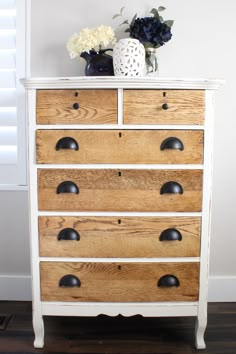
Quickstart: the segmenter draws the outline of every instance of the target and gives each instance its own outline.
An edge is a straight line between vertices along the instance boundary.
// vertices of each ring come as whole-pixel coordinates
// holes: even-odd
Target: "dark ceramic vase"
[[[113,66],[113,57],[105,53],[107,51],[112,49],[107,49],[105,50],[100,50],[99,52],[93,51],[87,52],[83,52],[80,56],[86,60],[85,75],[88,76],[112,76],[114,75]]]

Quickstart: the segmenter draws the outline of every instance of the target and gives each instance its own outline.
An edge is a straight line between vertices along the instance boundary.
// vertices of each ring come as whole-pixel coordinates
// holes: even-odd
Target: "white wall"
[[[234,184],[236,177],[236,165],[234,141],[234,133],[236,129],[236,116],[235,93],[236,72],[235,68],[236,54],[234,41],[236,2],[232,0],[223,1],[209,0],[149,0],[145,1],[137,0],[118,0],[114,1],[100,0],[88,0],[84,1],[72,0],[32,0],[32,76],[76,76],[83,75],[84,69],[83,59],[70,59],[65,47],[66,41],[74,32],[78,32],[82,27],[91,27],[103,24],[118,26],[119,20],[112,20],[112,16],[126,3],[126,9],[125,13],[129,19],[137,12],[141,16],[147,14],[148,10],[159,5],[166,6],[167,10],[162,14],[168,19],[174,19],[173,34],[172,40],[159,50],[159,62],[160,76],[173,77],[191,77],[224,78],[226,82],[225,86],[216,94],[215,148],[214,163],[212,232],[210,273],[210,300],[236,300],[236,233],[234,225],[234,220],[236,216],[234,202],[236,195]],[[11,264],[10,258],[5,259],[4,266],[7,272],[14,273],[18,266],[24,269],[20,274],[29,274],[28,244],[21,224],[18,230],[19,236],[22,240],[20,248],[25,247],[26,254]],[[8,239],[6,243],[7,254],[11,254],[11,243]],[[26,208],[25,204],[18,209],[17,205],[14,210],[20,211],[21,208]],[[119,26],[119,37],[122,30]]]
[[[0,300],[28,300],[31,298],[30,283],[30,254],[28,226],[28,212],[27,205],[28,193],[24,191],[0,191],[0,204],[1,208],[0,217]]]

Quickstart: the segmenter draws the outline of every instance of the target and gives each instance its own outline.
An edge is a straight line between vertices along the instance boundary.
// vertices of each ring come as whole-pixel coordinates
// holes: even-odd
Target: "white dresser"
[[[212,157],[213,109],[214,91],[221,85],[221,80],[205,80],[146,78],[133,79],[108,77],[102,78],[82,77],[78,78],[34,78],[22,80],[27,91],[29,134],[30,227],[32,260],[34,347],[41,348],[44,344],[44,331],[43,316],[95,316],[100,314],[132,316],[138,314],[145,316],[196,316],[196,348],[205,348],[204,336],[207,320],[207,294],[209,251]]]

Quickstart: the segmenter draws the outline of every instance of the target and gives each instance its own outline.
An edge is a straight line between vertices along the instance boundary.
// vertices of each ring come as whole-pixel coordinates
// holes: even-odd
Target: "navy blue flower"
[[[137,39],[145,46],[152,46],[155,48],[162,46],[172,38],[171,28],[165,23],[160,21],[159,17],[145,17],[143,18],[137,18],[130,27],[130,37]]]

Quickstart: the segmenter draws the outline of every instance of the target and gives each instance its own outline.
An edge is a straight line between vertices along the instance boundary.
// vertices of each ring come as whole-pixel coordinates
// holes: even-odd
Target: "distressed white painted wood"
[[[61,169],[59,168],[66,169],[70,169],[68,168],[75,169],[112,169],[120,169],[118,170],[127,169],[135,169],[139,170],[146,169],[146,170],[150,169],[150,170],[154,169],[165,170],[170,169],[168,170],[178,169],[183,170],[181,169],[190,170],[201,170],[203,169],[203,165],[191,164],[186,165],[182,164],[164,164],[160,165],[156,164],[146,164],[148,165],[142,164],[101,164],[97,165],[93,164],[86,164],[88,165],[83,164],[79,165],[73,164],[52,164],[48,165],[44,164],[39,164],[38,163],[37,168],[52,169]]]
[[[31,255],[32,286],[32,295],[33,317],[33,326],[35,335],[35,339],[34,344],[35,348],[42,348],[44,345],[44,326],[42,312],[41,308],[40,289],[39,257],[38,230],[38,209],[37,186],[37,171],[36,162],[35,139],[35,134],[33,133],[35,130],[35,120],[36,122],[35,109],[36,99],[35,90],[29,90],[27,93],[28,108],[27,110],[29,130],[28,143],[28,161],[29,167],[28,171],[29,189],[29,199],[30,233]]]
[[[81,303],[72,303],[42,302],[42,309],[43,315],[66,316],[96,316],[100,314],[106,314],[110,316],[115,316],[119,315],[128,316],[132,316],[138,314],[148,317],[168,317],[191,316],[197,316],[198,303],[196,302],[167,303],[163,302],[155,303],[109,303],[93,303],[95,302],[79,304]]]
[[[209,263],[210,241],[211,212],[212,183],[212,166],[213,160],[212,158],[213,150],[214,112],[213,91],[205,91],[205,101],[206,105],[205,112],[205,129],[204,160],[203,192],[202,213],[202,230],[201,234],[200,269],[200,278],[199,299],[198,314],[196,322],[196,347],[203,350],[206,346],[204,340],[204,335],[207,323],[207,303],[208,283]]]
[[[86,130],[90,129],[103,130],[110,130],[108,129],[118,130],[122,129],[123,130],[131,130],[129,129],[142,130],[147,129],[152,130],[150,129],[157,130],[166,130],[170,129],[175,130],[203,130],[205,126],[201,125],[147,125],[126,125],[128,124],[122,125],[123,114],[119,111],[118,118],[118,125],[114,124],[107,125],[103,124],[97,125],[87,125],[83,124],[79,125],[45,125],[37,125],[37,129],[52,129],[50,130],[57,129],[75,129]],[[120,105],[119,103],[122,98],[120,98],[120,94],[118,94],[118,108]]]
[[[33,301],[33,323],[35,334],[34,346],[41,349],[44,344],[44,330],[43,315],[62,316],[96,316],[103,313],[112,316],[120,314],[127,316],[138,314],[145,316],[196,316],[196,326],[195,339],[196,347],[200,349],[205,348],[204,335],[207,322],[207,294],[209,259],[210,220],[211,210],[211,193],[213,122],[213,101],[214,91],[224,82],[220,80],[192,79],[176,79],[154,78],[149,77],[130,79],[106,77],[78,77],[74,78],[34,78],[21,80],[28,92],[29,150],[29,190],[31,249]],[[119,259],[97,258],[96,262],[176,262],[200,262],[199,293],[199,300],[195,302],[122,303],[90,303],[52,302],[42,302],[40,296],[40,272],[39,267],[40,261],[93,262],[93,258],[73,258],[39,257],[38,230],[38,216],[143,216],[147,217],[160,216],[181,216],[202,217],[201,251],[200,257],[172,258],[155,258],[129,259],[123,258]],[[85,88],[114,88],[118,90],[118,125],[70,125],[69,129],[176,129],[204,130],[204,165],[137,165],[127,164],[119,165],[115,164],[105,165],[36,165],[35,129],[68,129],[66,125],[36,125],[36,89],[67,89],[76,87]],[[37,188],[37,168],[68,168],[78,169],[93,168],[166,169],[200,169],[204,171],[203,188],[203,199],[202,212],[175,213],[170,212],[70,212],[38,211]],[[205,115],[205,123],[201,126],[193,125],[189,126],[183,125],[141,125],[123,125],[123,88],[151,89],[201,89],[206,90],[205,97],[206,106]]]
[[[94,77],[82,76],[84,77],[66,77],[44,78],[36,78],[22,79],[21,81],[27,89],[66,89],[79,87],[82,88],[135,88],[171,89],[210,89],[214,90],[224,83],[224,80],[218,79],[189,79],[169,78],[165,78],[157,77],[159,78],[147,77],[132,78]]]
[[[128,263],[137,263],[137,262],[141,263],[154,262],[161,263],[170,262],[181,263],[185,262],[189,263],[191,262],[193,263],[201,261],[199,257],[179,257],[177,258],[118,258],[120,259],[114,258],[96,258],[96,264],[97,262],[104,263],[117,262],[117,264],[130,262]],[[59,257],[41,257],[40,259],[41,261],[54,262],[94,262],[94,258],[86,258],[88,257],[80,258],[72,257],[74,258]]]
[[[117,125],[110,125],[114,128],[111,129],[123,129],[123,89],[118,88],[118,96],[117,94],[118,103],[117,101],[118,107],[118,120]],[[89,129],[91,129],[91,125],[90,124]],[[102,128],[100,124],[100,129]],[[108,128],[106,129],[110,129],[112,128]],[[107,126],[105,125],[104,125],[105,127]],[[79,128],[80,127],[76,128],[79,129]]]
[[[198,217],[202,216],[202,212],[181,212],[177,213],[173,212],[105,212],[107,213],[101,212],[67,212],[59,211],[61,212],[51,211],[39,211],[38,214],[40,216],[70,216],[105,216],[103,215],[110,216],[138,216],[149,217],[147,216],[153,217],[157,216],[162,217],[160,216],[165,217],[165,216],[169,217],[182,216],[187,216]]]

